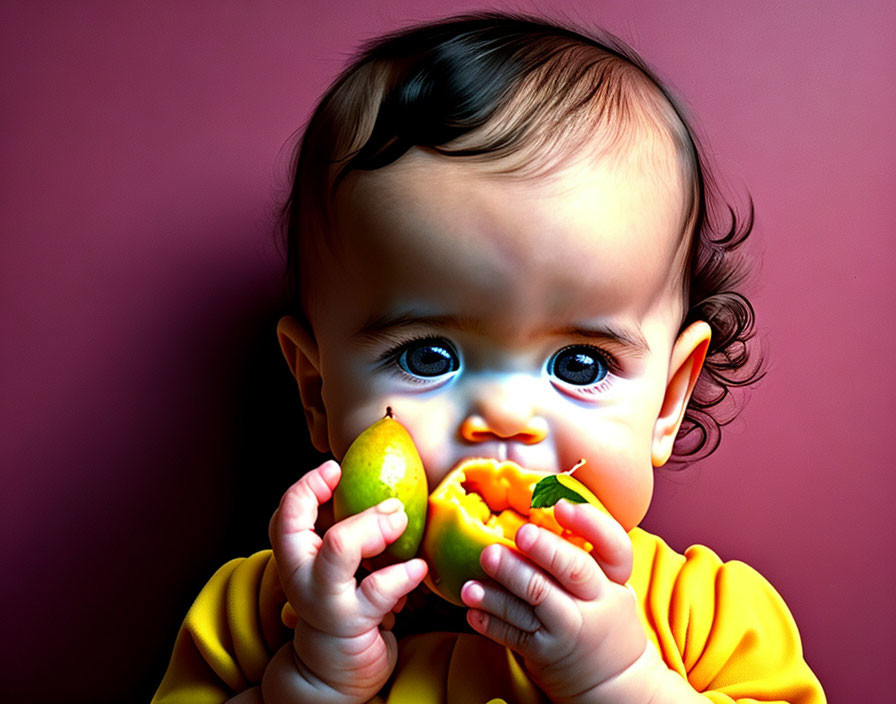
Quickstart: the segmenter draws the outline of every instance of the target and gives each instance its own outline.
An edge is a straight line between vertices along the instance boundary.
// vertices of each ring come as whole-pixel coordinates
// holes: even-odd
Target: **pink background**
[[[281,492],[315,457],[294,458],[301,419],[273,334],[280,303],[280,260],[270,232],[285,183],[286,142],[360,39],[444,12],[440,2],[228,2],[4,2],[0,14],[2,83],[0,288],[2,495],[2,694],[30,701],[146,699],[162,675],[179,622],[200,586],[224,559],[266,547],[266,521]],[[599,23],[633,44],[690,103],[728,187],[739,197],[751,192],[759,215],[752,252],[762,259],[752,293],[771,368],[715,455],[697,467],[661,480],[646,524],[680,549],[696,541],[756,566],[783,592],[801,628],[807,656],[834,701],[878,701],[879,683],[894,661],[894,478],[885,445],[894,432],[893,298],[894,224],[894,5],[884,2],[673,2],[572,0],[491,4],[454,1],[449,11],[503,7],[550,12]]]

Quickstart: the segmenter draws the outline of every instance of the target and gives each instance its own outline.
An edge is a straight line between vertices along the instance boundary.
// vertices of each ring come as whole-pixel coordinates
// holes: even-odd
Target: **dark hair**
[[[681,328],[701,319],[713,329],[710,347],[675,444],[674,459],[679,462],[710,454],[718,446],[721,426],[734,419],[724,403],[731,387],[748,385],[761,377],[762,360],[755,361],[749,342],[753,335],[753,306],[738,289],[746,275],[745,263],[737,251],[753,227],[753,205],[743,220],[719,196],[707,170],[706,159],[678,101],[630,47],[603,30],[584,31],[521,15],[487,13],[453,17],[391,33],[368,43],[320,100],[308,123],[291,164],[292,190],[280,218],[287,251],[287,280],[293,310],[306,324],[302,280],[322,248],[332,246],[318,235],[326,231],[333,196],[342,179],[353,170],[375,170],[396,161],[412,147],[424,147],[450,157],[492,161],[519,156],[507,171],[533,176],[557,169],[584,144],[595,143],[610,154],[635,143],[649,130],[663,134],[674,147],[690,191],[682,283],[686,311]]]

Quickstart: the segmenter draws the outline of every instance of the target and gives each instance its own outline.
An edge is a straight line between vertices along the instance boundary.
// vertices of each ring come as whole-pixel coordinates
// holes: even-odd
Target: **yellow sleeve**
[[[804,660],[798,630],[784,601],[764,578],[742,562],[722,562],[710,549],[695,545],[681,556],[656,537],[638,529],[632,532],[636,562],[630,583],[636,593],[646,630],[667,664],[713,704],[788,702],[792,704],[822,704],[826,701],[820,685]],[[292,634],[280,621],[285,600],[270,550],[229,562],[215,573],[191,607],[178,634],[169,667],[152,703],[218,704],[259,684],[270,659]],[[434,633],[401,642],[399,663],[389,688],[373,701],[391,704],[464,704],[490,701],[535,702],[543,699],[510,652],[478,636]]]
[[[826,700],[819,682],[804,660],[800,638],[794,619],[782,598],[760,574],[740,561],[723,562],[707,547],[693,546],[680,556],[658,538],[637,529],[632,534],[635,551],[635,569],[630,583],[638,596],[646,628],[668,666],[687,679],[693,688],[715,704],[763,702],[781,702],[793,704],[823,704]]]
[[[236,694],[259,684],[270,659],[279,647],[288,640],[290,633],[280,621],[280,612],[285,601],[271,550],[265,550],[246,558],[232,560],[220,568],[203,588],[190,609],[178,633],[169,666],[151,704],[220,704]]]
[[[245,559],[232,560],[219,569],[200,592],[180,628],[169,666],[151,704],[220,704],[260,683],[270,658],[292,635],[282,623],[281,616],[286,600],[281,588],[272,554],[268,549]],[[399,645],[399,660],[390,684],[370,704],[543,704],[543,697],[510,651],[477,635],[450,633],[427,633],[403,639]]]

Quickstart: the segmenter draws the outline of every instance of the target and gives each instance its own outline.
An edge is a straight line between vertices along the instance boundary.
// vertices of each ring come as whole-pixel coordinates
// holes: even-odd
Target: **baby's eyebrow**
[[[471,317],[450,315],[431,315],[409,311],[386,313],[369,319],[355,334],[355,338],[370,339],[381,337],[401,328],[428,326],[439,328],[452,328],[460,330],[484,333],[485,329],[480,320]],[[579,337],[605,343],[613,343],[634,356],[646,356],[651,348],[638,327],[630,329],[607,322],[592,324],[574,325],[550,330],[551,334],[560,337]]]
[[[557,332],[565,336],[577,336],[605,342],[610,341],[621,347],[633,355],[638,357],[647,355],[650,351],[650,347],[640,329],[636,327],[630,330],[607,323],[602,323],[595,325],[571,326]]]
[[[466,331],[479,332],[483,331],[483,327],[480,322],[471,317],[450,315],[433,315],[418,313],[410,311],[392,312],[371,318],[355,333],[354,337],[369,338],[376,337],[393,330],[410,327],[428,326],[453,328]]]

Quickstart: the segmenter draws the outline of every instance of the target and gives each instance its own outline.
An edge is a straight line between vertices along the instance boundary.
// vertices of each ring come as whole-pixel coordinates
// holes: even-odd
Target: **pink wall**
[[[283,145],[359,40],[411,20],[437,16],[444,4],[436,1],[248,3],[4,3],[0,23],[2,75],[0,309],[2,313],[2,599],[2,686],[26,700],[102,701],[127,691],[145,698],[162,673],[178,623],[198,588],[223,559],[265,547],[266,519],[284,486],[314,460],[284,463],[300,417],[274,342],[281,265],[269,231],[284,181]],[[554,3],[498,3],[489,7],[558,10],[575,19],[595,20],[629,41],[683,93],[700,120],[712,151],[734,192],[753,194],[758,214],[753,252],[763,257],[753,298],[772,367],[718,452],[700,466],[661,481],[647,524],[680,549],[695,540],[755,565],[784,593],[802,629],[807,656],[835,701],[875,701],[880,674],[892,667],[896,544],[890,513],[895,484],[884,444],[893,432],[894,367],[892,357],[896,201],[892,197],[894,86],[894,6],[886,2],[742,3],[559,0]],[[486,8],[483,3],[454,2],[451,11]]]

